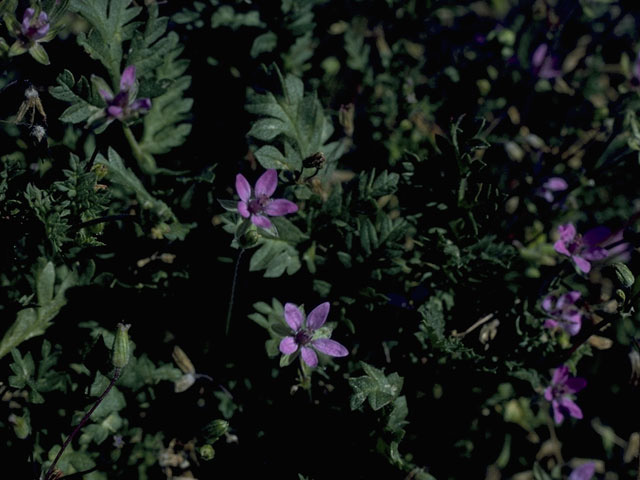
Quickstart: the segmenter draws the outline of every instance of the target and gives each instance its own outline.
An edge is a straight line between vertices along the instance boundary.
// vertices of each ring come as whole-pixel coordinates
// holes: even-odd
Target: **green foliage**
[[[40,360],[37,369],[31,352],[29,352],[23,357],[17,349],[13,349],[11,352],[14,362],[9,366],[15,375],[9,377],[9,385],[14,388],[21,389],[29,386],[29,401],[33,403],[44,403],[44,398],[42,394],[48,392],[55,390],[66,390],[66,378],[64,374],[52,369],[57,365],[60,354],[60,348],[53,350],[50,341],[44,340],[41,347]]]
[[[246,108],[250,113],[264,117],[254,123],[248,135],[262,142],[278,142],[280,149],[267,144],[255,152],[255,156],[264,168],[275,168],[281,170],[297,171],[302,169],[302,160],[319,152],[323,152],[332,161],[336,161],[342,154],[340,142],[327,143],[334,131],[333,125],[326,117],[315,94],[305,94],[302,80],[290,74],[284,77],[277,71],[283,93],[281,98],[269,92],[263,94],[251,93]]]
[[[70,7],[71,10],[80,14],[91,24],[91,29],[88,34],[80,33],[78,37],[78,43],[84,48],[88,55],[102,63],[108,71],[113,81],[113,88],[117,90],[123,56],[123,43],[132,39],[140,23],[132,20],[141,13],[142,7],[132,6],[132,0],[98,0],[91,2],[87,2],[80,0],[72,0]]]
[[[383,371],[363,362],[360,363],[366,374],[365,376],[349,378],[349,383],[353,390],[353,393],[350,400],[350,406],[353,411],[358,408],[367,400],[374,411],[378,410],[392,403],[398,398],[403,385],[404,379],[394,372],[386,376]],[[400,411],[396,411],[392,420],[390,418],[390,424],[397,428],[404,417]],[[399,408],[403,408],[400,404]]]
[[[55,267],[53,263],[44,259],[40,259],[34,268],[33,288],[37,301],[37,306],[23,309],[18,312],[16,319],[6,332],[0,342],[0,358],[14,349],[23,342],[36,336],[43,335],[66,302],[65,292],[69,288],[86,282],[92,277],[92,266],[80,275],[77,270],[71,270],[65,266]]]

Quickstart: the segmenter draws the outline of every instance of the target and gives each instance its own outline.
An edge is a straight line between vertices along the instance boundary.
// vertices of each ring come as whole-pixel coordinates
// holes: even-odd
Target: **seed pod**
[[[114,344],[112,350],[112,365],[117,368],[122,368],[127,365],[130,357],[128,331],[131,325],[119,323],[117,326],[117,331],[115,335]]]

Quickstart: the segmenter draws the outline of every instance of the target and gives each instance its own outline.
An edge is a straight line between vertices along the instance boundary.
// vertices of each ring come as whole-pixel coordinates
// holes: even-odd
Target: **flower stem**
[[[235,265],[232,284],[230,297],[227,315],[226,319],[225,332],[225,336],[228,336],[229,332],[232,313],[234,302],[235,292],[238,276],[239,270],[239,266],[241,261],[242,255],[246,249],[241,248],[238,254]]]
[[[48,470],[44,477],[45,480],[49,479],[53,472],[57,463],[61,457],[64,451],[73,439],[86,423],[99,405],[106,397],[118,379],[121,373],[121,368],[116,368],[109,384],[105,390],[90,409],[84,416],[65,441],[62,446]]]

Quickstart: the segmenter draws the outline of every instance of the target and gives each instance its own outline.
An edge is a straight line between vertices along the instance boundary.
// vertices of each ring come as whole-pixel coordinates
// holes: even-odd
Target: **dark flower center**
[[[259,214],[263,213],[270,200],[270,198],[264,195],[260,195],[253,199],[248,202],[248,209],[251,214]]]
[[[312,334],[306,329],[302,329],[296,333],[294,339],[295,337],[295,342],[299,345],[304,346],[308,344],[311,340],[312,338]]]

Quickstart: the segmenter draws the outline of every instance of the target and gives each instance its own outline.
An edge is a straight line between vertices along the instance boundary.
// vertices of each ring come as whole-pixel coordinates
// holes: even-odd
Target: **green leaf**
[[[106,67],[114,81],[114,89],[118,84],[123,54],[122,43],[131,40],[138,24],[131,21],[142,11],[142,7],[130,6],[133,0],[93,0],[89,2],[84,0],[72,0],[70,9],[85,18],[92,27],[87,35],[82,31],[78,36],[78,42],[92,58],[98,60]]]
[[[35,43],[28,50],[29,54],[39,63],[45,65],[49,65],[50,61],[47,53],[43,46],[39,43]]]
[[[350,406],[352,410],[358,409],[367,398],[373,411],[378,410],[394,401],[399,396],[403,383],[403,378],[396,373],[385,376],[383,371],[363,362],[360,362],[367,375],[360,377],[353,377],[348,380],[354,392],[350,400]]]
[[[277,35],[272,32],[267,32],[262,34],[255,38],[250,51],[250,55],[254,58],[258,57],[262,53],[270,52],[276,47],[277,43]]]
[[[254,10],[247,13],[236,13],[232,7],[228,5],[223,5],[218,8],[211,18],[211,25],[213,29],[215,29],[221,26],[225,26],[235,30],[242,26],[251,27],[267,27],[260,19],[258,11]]]
[[[277,239],[273,239],[261,238],[261,245],[253,255],[250,261],[250,271],[254,271],[265,270],[264,276],[268,278],[273,278],[281,276],[286,271],[290,276],[300,269],[301,265],[298,252],[296,248],[287,242]]]
[[[325,144],[333,132],[333,126],[323,112],[322,106],[314,94],[304,94],[304,83],[297,77],[290,74],[283,78],[277,70],[283,95],[279,97],[270,92],[263,94],[250,94],[246,108],[251,113],[263,117],[254,123],[248,135],[263,142],[280,142],[280,150],[272,145],[263,146],[256,153],[259,162],[266,168],[297,170],[302,169],[302,160],[327,148],[333,148]],[[329,161],[336,161],[339,155],[332,155]],[[334,153],[339,153],[334,148]]]
[[[152,196],[145,188],[142,183],[130,169],[125,167],[123,159],[119,155],[114,149],[109,148],[107,160],[100,154],[96,157],[96,163],[106,166],[108,171],[107,176],[111,181],[125,188],[125,190],[134,194],[138,202],[142,208],[153,211],[161,220],[168,221],[177,221],[176,217],[166,204]]]
[[[76,272],[69,270],[65,267],[60,269],[54,277],[52,277],[53,265],[49,262],[40,262],[35,273],[35,288],[39,303],[38,307],[20,310],[14,323],[9,328],[0,342],[0,359],[23,342],[29,339],[43,334],[60,310],[66,303],[65,293],[68,288],[77,284],[78,280]],[[54,285],[51,280],[57,277],[59,284],[54,293]]]
[[[49,88],[49,93],[55,98],[59,100],[72,103],[60,116],[60,120],[67,123],[80,123],[101,112],[104,111],[104,107],[92,104],[74,92],[74,87],[77,91],[85,86],[86,79],[82,78],[76,86],[75,78],[70,71],[65,69],[57,78],[58,86]]]

